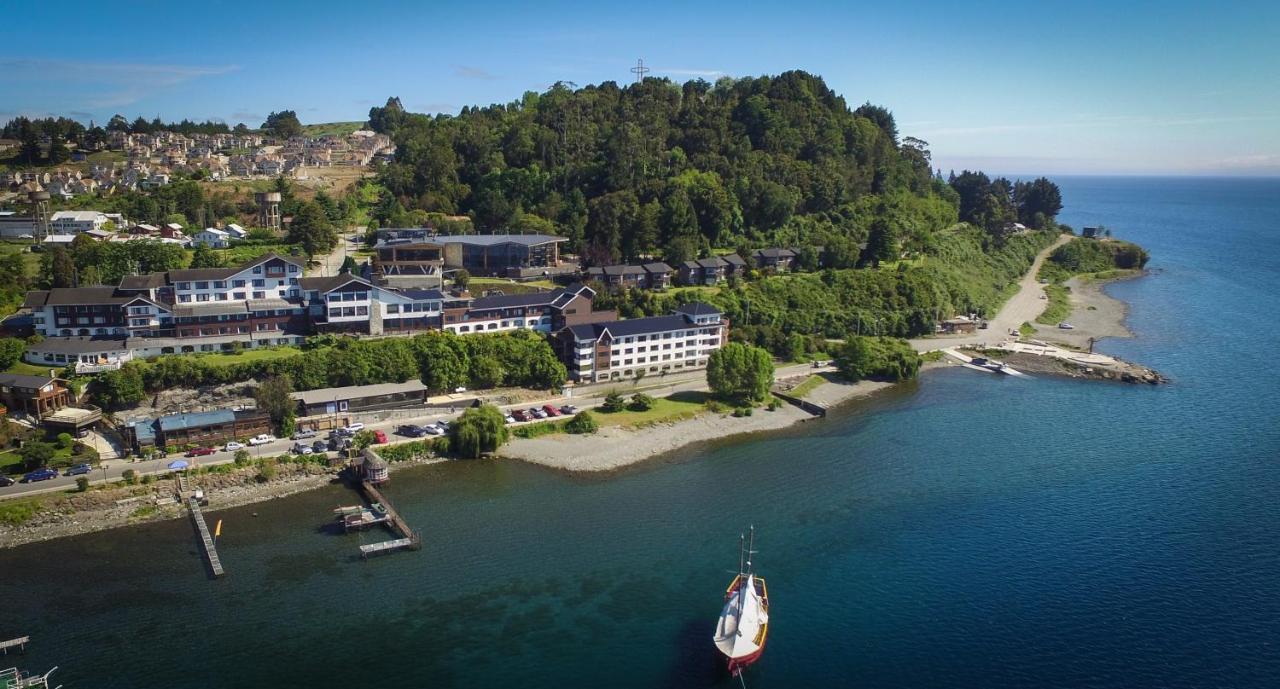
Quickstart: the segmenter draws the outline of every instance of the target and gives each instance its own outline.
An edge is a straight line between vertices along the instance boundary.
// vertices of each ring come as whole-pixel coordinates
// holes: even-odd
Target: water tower
[[[258,218],[260,226],[279,230],[281,223],[279,206],[282,200],[281,192],[262,192],[254,194],[259,207],[259,214]]]
[[[43,240],[49,233],[50,211],[50,194],[46,191],[32,191],[27,194],[32,207],[31,212],[36,231],[36,239]]]

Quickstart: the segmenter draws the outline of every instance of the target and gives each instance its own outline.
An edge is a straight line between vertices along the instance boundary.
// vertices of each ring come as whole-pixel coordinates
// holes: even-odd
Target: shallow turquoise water
[[[1101,349],[1152,365],[1173,377],[1174,385],[1154,388],[1039,378],[1025,382],[948,369],[787,433],[693,450],[607,478],[571,477],[516,463],[458,463],[397,473],[389,493],[425,537],[425,550],[362,563],[353,557],[359,537],[326,535],[317,528],[349,493],[337,487],[226,513],[220,550],[230,575],[207,581],[186,521],[154,525],[0,552],[4,596],[0,633],[31,634],[35,643],[21,664],[33,669],[56,665],[66,687],[352,686],[417,687],[735,687],[719,670],[709,639],[722,590],[736,564],[736,534],[749,522],[759,528],[759,569],[769,579],[774,613],[768,652],[745,678],[751,687],[1280,687],[1280,461],[1280,418],[1273,350],[1280,340],[1271,307],[1280,295],[1280,181],[1068,178],[1062,181],[1068,224],[1104,224],[1152,249],[1154,274],[1108,289],[1132,304],[1133,340],[1103,342]]]

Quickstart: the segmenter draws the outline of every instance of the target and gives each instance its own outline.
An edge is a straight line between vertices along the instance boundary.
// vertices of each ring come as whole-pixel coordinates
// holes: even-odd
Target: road
[[[1073,235],[1064,234],[1050,246],[1038,254],[1027,274],[1020,280],[1018,292],[1010,298],[995,317],[989,320],[988,328],[969,335],[937,336],[909,340],[911,346],[920,352],[937,351],[945,348],[978,345],[986,343],[994,344],[1009,338],[1010,330],[1016,330],[1025,322],[1034,322],[1047,305],[1044,288],[1038,281],[1037,276],[1042,265],[1052,251],[1071,240]]]
[[[340,234],[337,246],[328,254],[314,258],[321,265],[317,268],[318,272],[312,274],[319,277],[337,275],[347,255],[354,255],[354,249],[358,248],[365,231],[365,227],[361,226]]]
[[[505,412],[551,404],[557,407],[572,403],[582,409],[589,409],[601,405],[606,394],[615,389],[626,395],[642,392],[657,397],[664,397],[678,392],[707,390],[705,372],[701,371],[663,376],[652,375],[645,378],[637,386],[628,381],[600,383],[569,388],[570,393],[501,407]],[[138,477],[147,474],[167,474],[173,472],[167,467],[172,461],[183,460],[194,466],[206,467],[234,462],[234,453],[219,450],[215,454],[192,458],[176,454],[156,460],[104,460],[89,476],[91,485],[123,480],[125,470],[133,470]],[[0,489],[0,500],[74,489],[76,477],[60,476],[54,479],[28,484],[20,483]],[[423,424],[449,419],[457,414],[435,412],[421,415],[365,424],[365,429],[385,431],[391,445],[418,439],[394,435],[394,430],[403,424]],[[276,456],[291,452],[294,440],[280,439],[268,444],[246,448],[255,458]],[[816,372],[828,372],[834,370],[830,365],[815,369],[809,363],[779,367],[775,372],[775,379],[783,379]],[[312,444],[316,437],[306,440]]]

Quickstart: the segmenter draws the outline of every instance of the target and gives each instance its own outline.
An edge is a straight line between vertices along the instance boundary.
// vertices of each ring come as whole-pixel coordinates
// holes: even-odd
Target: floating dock
[[[186,499],[191,518],[195,526],[206,558],[214,578],[222,577],[225,573],[219,557],[214,539],[202,514],[200,503],[196,496],[192,495]]]
[[[359,482],[359,487],[371,504],[380,504],[385,512],[385,522],[400,538],[379,543],[364,545],[360,547],[362,557],[367,557],[372,554],[402,550],[416,550],[421,548],[420,536],[411,529],[376,485],[366,479]]]

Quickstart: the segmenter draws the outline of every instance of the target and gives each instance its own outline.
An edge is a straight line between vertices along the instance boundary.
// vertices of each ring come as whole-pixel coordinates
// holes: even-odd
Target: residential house
[[[229,232],[215,228],[206,228],[192,236],[192,243],[195,245],[201,245],[212,248],[227,248],[229,245]]]
[[[723,281],[728,276],[728,268],[730,264],[721,257],[710,257],[702,259],[691,260],[683,262],[680,269],[680,280],[687,285],[714,285]]]
[[[71,393],[62,379],[49,376],[38,376],[0,372],[0,401],[10,414],[20,412],[36,418],[41,418],[71,404],[73,400]]]
[[[762,270],[774,272],[787,272],[794,269],[797,257],[796,252],[790,249],[782,248],[765,248],[754,251],[752,257],[757,267]]]

